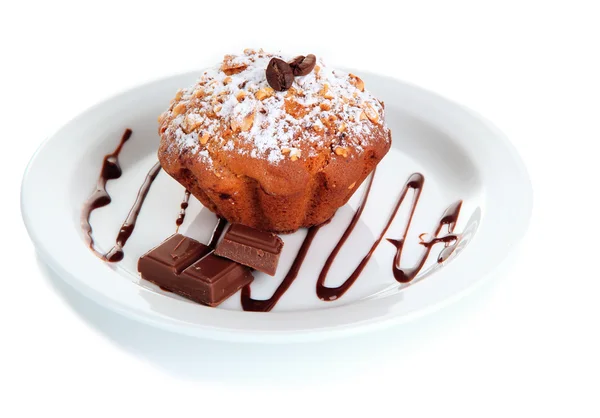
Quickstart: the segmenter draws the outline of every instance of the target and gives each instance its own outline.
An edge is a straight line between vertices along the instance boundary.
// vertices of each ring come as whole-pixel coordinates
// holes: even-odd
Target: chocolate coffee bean
[[[276,91],[283,91],[287,90],[292,86],[294,79],[294,74],[289,64],[278,58],[272,58],[268,64],[266,70],[266,77],[269,85]]]
[[[316,64],[316,58],[314,54],[310,54],[306,56],[299,56],[290,61],[289,64],[292,69],[294,76],[304,76],[310,73],[314,68]]]

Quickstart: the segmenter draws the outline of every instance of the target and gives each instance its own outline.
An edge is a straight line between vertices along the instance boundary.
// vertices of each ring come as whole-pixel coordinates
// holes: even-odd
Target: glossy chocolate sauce
[[[459,236],[453,233],[460,210],[463,201],[458,201],[447,209],[439,222],[432,239],[421,244],[426,248],[416,265],[410,268],[404,268],[400,267],[403,246],[410,228],[424,185],[424,176],[419,173],[412,174],[404,185],[401,191],[395,206],[382,231],[369,250],[349,277],[339,287],[328,287],[324,284],[332,264],[354,229],[364,210],[370,193],[375,173],[373,173],[367,185],[366,189],[357,209],[347,228],[327,259],[318,278],[316,286],[317,297],[325,301],[333,301],[344,295],[356,281],[368,263],[389,229],[409,191],[413,191],[409,215],[400,239],[388,239],[397,249],[392,268],[395,279],[401,283],[407,283],[414,279],[424,266],[435,244],[444,244],[444,248],[438,256],[437,262],[441,263],[451,255],[459,241]],[[310,228],[290,270],[271,298],[264,300],[255,300],[251,298],[251,288],[249,284],[242,289],[241,300],[242,306],[245,311],[257,311],[266,312],[271,310],[296,278],[316,234],[322,225]],[[448,228],[448,235],[438,236],[446,224]]]
[[[403,247],[414,212],[418,201],[414,201],[411,209],[411,213],[403,235],[400,239],[387,239],[397,248],[392,267],[393,273],[396,280],[401,283],[407,283],[413,280],[418,274],[425,264],[434,245],[440,243],[445,243],[444,248],[438,257],[438,262],[442,262],[446,260],[454,250],[458,242],[458,236],[453,233],[460,211],[462,205],[462,201],[457,202],[448,207],[442,216],[435,230],[433,239],[427,242],[421,243],[426,247],[415,265],[409,268],[400,268]],[[448,225],[448,235],[438,237],[445,225]]]
[[[317,296],[321,299],[327,301],[336,300],[348,291],[361,274],[384,237],[392,223],[409,190],[414,190],[413,200],[409,218],[404,231],[405,237],[414,214],[415,209],[424,185],[424,176],[419,173],[415,173],[410,176],[408,180],[404,185],[394,208],[383,230],[370,249],[346,281],[337,287],[326,287],[324,283],[332,264],[344,243],[354,228],[361,215],[368,198],[370,189],[370,184],[356,213],[341,239],[338,242],[326,262],[319,276],[316,287]]]
[[[251,299],[251,285],[249,284],[242,288],[241,297],[241,303],[244,311],[267,312],[271,310],[296,279],[314,238],[319,230],[324,224],[309,228],[306,236],[301,246],[291,267],[281,283],[274,293],[269,299],[263,300]]]
[[[176,227],[177,225],[176,232],[180,231],[179,230],[179,227],[183,224],[188,206],[189,206],[190,193],[187,189],[184,194],[184,198],[180,206],[180,211],[177,219],[176,220]]]
[[[88,247],[99,257],[108,262],[116,262],[122,260],[124,255],[123,251],[123,247],[133,232],[142,206],[151,186],[161,169],[160,163],[157,162],[150,170],[138,192],[135,202],[130,211],[117,236],[115,245],[108,253],[104,254],[100,253],[95,247],[90,222],[91,213],[96,209],[106,206],[111,203],[112,199],[106,190],[106,185],[108,181],[120,178],[122,174],[122,170],[118,158],[123,146],[130,138],[132,134],[131,129],[126,129],[118,145],[113,152],[105,156],[99,177],[96,185],[96,189],[83,205],[81,217],[81,226],[84,233],[84,239]]]
[[[115,246],[103,257],[110,262],[117,262],[122,260],[124,256],[123,247],[133,232],[140,212],[151,186],[161,170],[161,166],[159,162],[157,162],[148,173],[142,185],[139,190],[134,204],[130,210],[126,219],[122,225],[120,230],[117,236]]]
[[[130,129],[126,129],[118,145],[112,153],[108,154],[104,157],[100,175],[97,181],[96,188],[83,205],[80,222],[84,235],[84,240],[89,248],[99,257],[104,258],[104,255],[100,253],[95,249],[92,234],[92,228],[90,224],[90,217],[92,212],[97,209],[106,206],[111,203],[111,198],[106,189],[106,185],[109,180],[121,178],[122,172],[118,158],[124,144],[130,139],[132,132]]]

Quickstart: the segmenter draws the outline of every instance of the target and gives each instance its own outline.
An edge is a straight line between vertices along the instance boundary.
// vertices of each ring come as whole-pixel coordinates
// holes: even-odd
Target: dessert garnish
[[[180,295],[199,303],[210,306],[216,306],[253,280],[250,269],[232,261],[214,255],[211,248],[181,234],[175,234],[141,257],[138,262],[138,270],[143,278],[157,285],[163,289]]]
[[[245,286],[249,285],[254,279],[250,268],[230,260],[215,255],[211,253],[192,264],[188,269],[184,270],[180,277],[183,282],[181,288],[188,286],[191,291],[199,293],[193,293],[186,297],[205,305],[212,306],[216,306],[231,296]],[[185,296],[181,289],[178,293]]]
[[[92,212],[97,209],[109,205],[112,200],[106,189],[106,185],[108,181],[120,178],[122,174],[122,170],[118,158],[124,144],[128,141],[132,134],[131,129],[126,129],[119,143],[113,152],[104,157],[100,174],[96,184],[96,188],[84,204],[81,215],[80,222],[83,231],[86,244],[98,257],[110,262],[116,262],[122,260],[124,255],[123,251],[123,247],[131,235],[134,229],[143,204],[151,186],[161,169],[160,163],[156,163],[149,172],[146,177],[144,182],[140,188],[134,204],[130,210],[126,219],[122,225],[116,239],[116,243],[108,253],[104,254],[100,252],[95,248],[90,221],[90,217]]]
[[[115,244],[104,257],[107,261],[112,262],[121,261],[124,256],[123,247],[133,232],[137,222],[137,219],[142,208],[143,204],[152,184],[161,170],[160,164],[156,163],[150,170],[138,192],[136,199],[118,233]]]
[[[315,68],[316,62],[316,56],[312,54],[308,54],[307,56],[298,56],[287,63],[281,59],[275,57],[271,59],[266,68],[266,77],[267,81],[272,88],[277,91],[283,91],[287,90],[292,86],[295,76],[303,76],[307,75]]]
[[[309,74],[314,68],[316,64],[316,56],[312,54],[308,54],[307,56],[298,56],[289,62],[289,64],[292,69],[294,76],[304,76]]]
[[[80,222],[84,235],[84,240],[91,250],[101,257],[104,255],[99,253],[95,249],[92,234],[92,230],[89,219],[91,214],[94,210],[109,205],[112,200],[106,189],[106,185],[109,180],[121,178],[122,172],[118,158],[124,144],[130,139],[132,132],[130,129],[126,129],[122,136],[120,141],[112,153],[105,155],[102,165],[100,174],[96,184],[96,188],[84,204],[81,216]]]
[[[294,74],[290,65],[281,59],[277,58],[272,58],[268,64],[266,70],[266,77],[267,81],[272,88],[277,91],[283,91],[287,90],[292,86],[294,79]]]
[[[283,241],[276,235],[272,233],[259,230],[239,224],[232,224],[221,241],[216,248],[215,254],[237,262],[270,275],[275,275],[280,254],[283,248]]]

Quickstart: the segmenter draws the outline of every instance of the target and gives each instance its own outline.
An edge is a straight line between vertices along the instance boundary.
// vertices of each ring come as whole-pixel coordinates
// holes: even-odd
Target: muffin
[[[345,204],[388,151],[391,144],[391,134],[384,121],[384,105],[365,89],[364,83],[358,76],[329,68],[313,55],[295,57],[246,49],[242,55],[226,55],[222,63],[203,72],[194,86],[178,91],[168,110],[159,117],[159,133],[161,138],[158,156],[163,169],[186,188],[209,209],[229,221],[272,232],[287,233],[322,223],[331,218],[339,207]]]

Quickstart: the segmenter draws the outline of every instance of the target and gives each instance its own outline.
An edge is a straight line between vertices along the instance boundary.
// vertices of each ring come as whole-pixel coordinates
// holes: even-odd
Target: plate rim
[[[47,266],[62,279],[85,296],[105,307],[124,315],[148,324],[187,335],[234,341],[289,342],[326,339],[368,331],[411,320],[435,311],[459,299],[485,281],[515,250],[526,233],[531,219],[533,203],[533,189],[525,164],[510,141],[494,124],[471,109],[421,87],[389,76],[360,71],[366,77],[377,77],[393,81],[433,101],[456,108],[473,121],[480,123],[497,140],[496,144],[507,152],[512,165],[517,168],[520,220],[518,228],[513,231],[514,238],[503,252],[479,279],[439,301],[412,312],[400,314],[396,314],[392,311],[383,316],[374,318],[326,327],[289,330],[283,329],[241,329],[214,327],[207,324],[195,324],[183,323],[158,314],[153,315],[125,305],[97,292],[75,277],[54,258],[45,243],[31,226],[32,210],[28,207],[30,176],[37,160],[43,152],[63,130],[109,103],[122,97],[180,77],[195,77],[200,71],[187,71],[147,82],[120,91],[93,105],[71,119],[46,138],[35,151],[25,169],[22,180],[20,197],[22,217],[27,231],[40,257]],[[235,312],[249,317],[269,315],[281,317],[307,314],[303,312],[272,312],[267,314],[248,312]],[[462,255],[443,269],[448,269],[465,256]],[[330,309],[350,308],[356,304],[348,304]],[[464,248],[466,252],[473,243]],[[209,310],[215,309],[202,307]],[[134,286],[140,286],[130,282]]]

